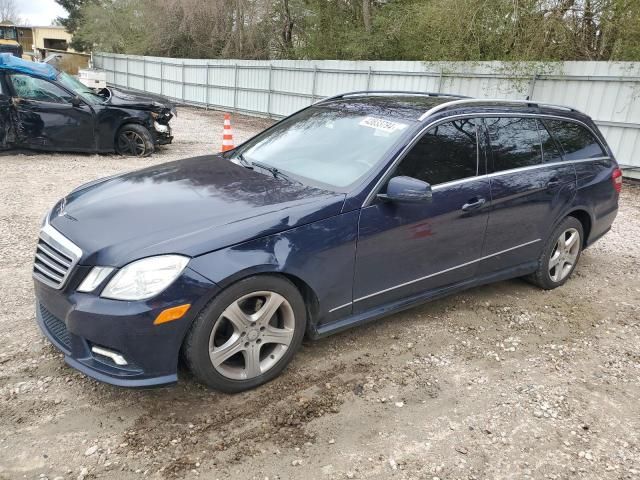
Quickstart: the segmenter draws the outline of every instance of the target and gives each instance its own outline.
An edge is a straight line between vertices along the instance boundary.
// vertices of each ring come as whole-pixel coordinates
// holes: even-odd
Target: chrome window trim
[[[436,185],[431,189],[434,191],[451,186],[487,178],[499,177],[506,174],[517,173],[524,171],[533,170],[547,167],[560,166],[569,164],[582,163],[605,160],[610,160],[610,157],[593,157],[595,158],[562,161],[546,163],[507,170],[487,174],[475,177],[470,177]]]
[[[426,131],[442,123],[458,119],[467,118],[519,117],[548,118],[576,123],[586,128],[594,137],[604,152],[608,152],[598,136],[589,125],[579,120],[558,115],[539,113],[522,113],[503,111],[505,112],[477,113],[472,113],[453,115],[436,120],[427,124],[416,133],[413,138],[399,154],[376,183],[361,205],[361,209],[369,206],[377,194],[381,187],[389,178],[392,172],[421,138]],[[433,190],[461,183],[483,179],[522,171],[550,166],[593,161],[597,161],[612,158],[609,156],[603,156],[586,159],[566,160],[560,162],[542,163],[542,164],[489,173],[487,174],[443,183],[432,186]]]
[[[70,257],[72,261],[66,273],[62,277],[59,284],[48,281],[44,275],[38,275],[34,270],[32,273],[33,278],[55,289],[62,289],[65,285],[69,277],[81,258],[83,254],[82,250],[53,227],[47,221],[40,231],[39,238],[43,240],[47,243],[58,249],[64,254]],[[36,269],[38,265],[34,265]]]
[[[541,239],[537,239],[488,255],[479,258],[444,270],[440,271],[400,284],[354,299],[353,301],[330,310],[329,313],[351,305],[355,303],[393,290],[436,276],[485,260],[497,256],[541,241]]]

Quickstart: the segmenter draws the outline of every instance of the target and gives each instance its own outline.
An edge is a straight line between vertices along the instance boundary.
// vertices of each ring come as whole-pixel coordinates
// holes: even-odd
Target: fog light
[[[111,359],[116,365],[123,366],[128,364],[128,363],[121,354],[117,353],[101,347],[93,346],[91,350],[94,353]]]

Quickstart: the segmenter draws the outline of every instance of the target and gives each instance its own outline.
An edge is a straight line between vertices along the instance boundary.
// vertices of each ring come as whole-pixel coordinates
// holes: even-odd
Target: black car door
[[[17,120],[16,130],[17,144],[30,148],[72,151],[95,151],[94,124],[94,116],[92,108],[83,101],[75,103],[74,95],[61,87],[48,80],[21,73],[15,73],[8,76],[10,86],[12,90],[13,99]]]

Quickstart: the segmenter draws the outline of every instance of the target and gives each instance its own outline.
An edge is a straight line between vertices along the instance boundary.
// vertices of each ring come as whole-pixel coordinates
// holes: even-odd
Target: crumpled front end
[[[174,116],[169,107],[159,107],[158,110],[151,111],[152,123],[152,129],[151,131],[154,137],[154,145],[162,145],[171,144],[173,137],[171,127],[169,123]]]

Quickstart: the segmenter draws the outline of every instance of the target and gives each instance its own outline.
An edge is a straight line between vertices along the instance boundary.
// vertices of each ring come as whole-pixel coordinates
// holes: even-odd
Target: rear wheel
[[[144,126],[136,124],[127,124],[120,128],[116,137],[115,146],[116,152],[121,155],[130,156],[145,157],[151,155],[154,151],[154,144],[150,133]]]
[[[546,243],[538,262],[538,270],[528,278],[531,282],[544,289],[553,289],[564,284],[569,278],[578,263],[581,254],[583,242],[583,228],[581,222],[573,217],[567,217],[556,227]]]
[[[188,334],[183,347],[184,356],[191,371],[201,382],[215,389],[230,393],[251,389],[274,378],[282,372],[300,346],[304,334],[306,322],[306,311],[302,297],[296,287],[284,277],[261,275],[242,280],[223,291],[205,308],[194,322]]]

